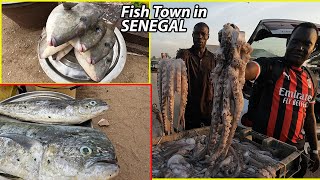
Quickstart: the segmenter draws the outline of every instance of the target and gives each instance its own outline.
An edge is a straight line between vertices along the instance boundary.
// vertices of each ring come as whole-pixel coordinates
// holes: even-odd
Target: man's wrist
[[[318,150],[312,150],[312,153],[317,154],[318,154]]]

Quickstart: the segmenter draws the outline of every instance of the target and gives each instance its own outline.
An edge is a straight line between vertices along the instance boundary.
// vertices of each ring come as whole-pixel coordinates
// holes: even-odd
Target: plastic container
[[[25,28],[37,30],[42,29],[45,25],[48,17],[51,12],[58,4],[57,2],[49,2],[51,3],[43,2],[32,3],[30,2],[23,2],[19,3],[13,2],[15,3],[9,2],[11,3],[2,3],[2,10],[3,14],[4,14],[15,22],[20,26]]]

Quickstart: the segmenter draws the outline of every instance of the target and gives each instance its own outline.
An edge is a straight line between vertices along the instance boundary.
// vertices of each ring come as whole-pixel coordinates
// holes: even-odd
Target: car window
[[[269,37],[259,41],[254,41],[251,45],[253,48],[254,49],[251,55],[253,59],[255,59],[261,57],[279,57],[284,56],[286,48],[286,39],[284,38]]]

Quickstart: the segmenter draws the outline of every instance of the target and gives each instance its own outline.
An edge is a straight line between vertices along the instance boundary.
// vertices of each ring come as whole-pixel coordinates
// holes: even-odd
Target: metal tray
[[[90,78],[85,72],[76,59],[72,49],[71,53],[70,53],[59,61],[54,60],[52,56],[48,57],[49,58],[43,59],[39,58],[39,62],[42,68],[49,78],[58,83],[62,83],[85,82],[94,83]],[[115,29],[116,41],[112,52],[111,50],[112,60],[109,70],[106,73],[105,77],[99,82],[104,83],[110,82],[120,74],[125,64],[127,51],[125,42],[123,37],[120,31],[116,27]],[[39,44],[38,49],[39,51]]]
[[[68,95],[62,93],[50,91],[31,91],[33,92],[28,92],[16,95],[4,100],[0,102],[0,104],[2,103],[15,102],[33,100],[45,100],[52,99],[65,100],[69,100],[74,99],[74,98]],[[89,127],[93,127],[92,125],[92,121],[91,119],[81,124],[75,126],[82,126]],[[12,118],[2,115],[0,115],[0,118],[2,118],[13,121],[17,121],[16,119]]]

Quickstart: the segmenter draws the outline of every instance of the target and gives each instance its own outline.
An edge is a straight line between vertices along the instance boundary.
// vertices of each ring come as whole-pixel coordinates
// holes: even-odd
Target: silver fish
[[[89,77],[94,81],[98,82],[102,80],[106,75],[106,74],[109,69],[112,62],[113,54],[111,51],[106,57],[105,56],[102,60],[95,64],[89,64],[86,60],[81,54],[82,53],[78,52],[75,48],[74,52],[77,60]]]
[[[0,120],[0,172],[9,176],[13,176],[27,180],[68,179],[87,180],[108,179],[117,175],[119,171],[119,167],[117,164],[117,160],[114,148],[112,144],[105,134],[97,130],[90,128],[74,126],[44,125],[40,124],[21,122],[13,122],[1,119]]]
[[[98,99],[67,100],[61,100],[51,99],[49,100],[33,100],[14,102],[0,103],[0,114],[26,121],[41,123],[52,124],[79,124],[85,121],[100,115],[106,111],[109,107],[106,102]]]
[[[78,3],[73,7],[69,10],[65,10],[63,4],[61,4],[54,9],[50,14],[47,20],[46,27],[47,37],[47,41],[50,46],[58,46],[65,43],[74,38],[83,35],[85,31],[96,24],[103,14],[103,10],[94,4],[92,3]]]
[[[56,47],[52,46],[49,46],[46,40],[46,36],[47,37],[45,29],[43,29],[39,42],[38,47],[39,54],[38,52],[40,58],[43,59],[47,58],[52,55],[57,53],[64,49],[70,45],[69,42],[67,42]]]
[[[100,42],[90,49],[80,54],[89,64],[95,64],[97,63],[110,53],[110,50],[111,52],[116,41],[116,37],[114,31],[115,26],[112,24],[108,24],[107,22],[107,29],[104,37],[99,41]]]
[[[90,29],[82,36],[69,41],[71,45],[80,52],[84,52],[91,48],[99,43],[99,42],[104,36],[105,35],[107,26],[105,21],[101,19],[94,27]]]

